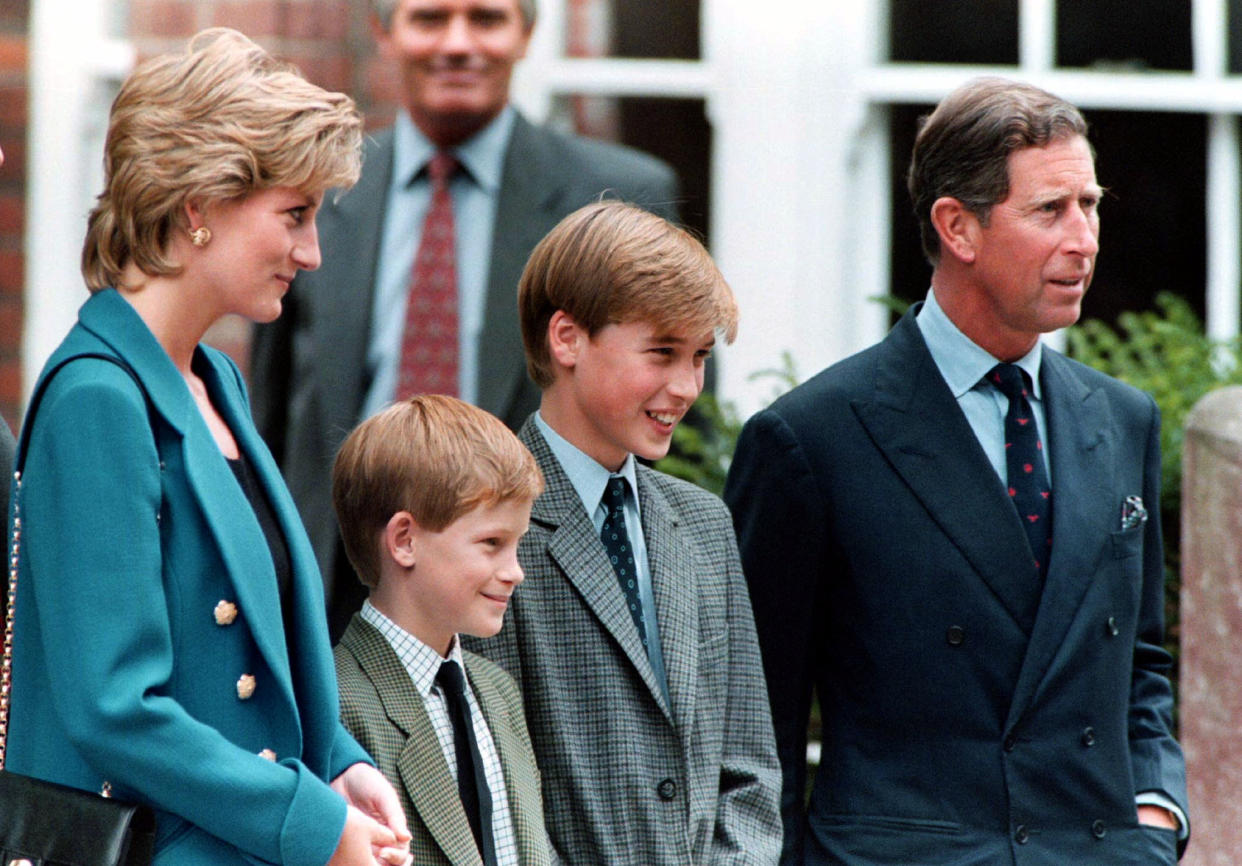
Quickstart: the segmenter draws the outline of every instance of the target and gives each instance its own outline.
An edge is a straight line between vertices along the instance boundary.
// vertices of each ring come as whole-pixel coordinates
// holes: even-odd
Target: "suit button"
[[[961,626],[953,625],[947,630],[946,639],[949,645],[955,647],[960,646],[964,640],[964,630]]]
[[[1120,633],[1120,628],[1116,616],[1110,616],[1107,621],[1106,626],[1106,634],[1111,637],[1117,637]]]
[[[237,680],[236,687],[237,696],[241,700],[247,700],[251,698],[254,693],[256,686],[256,680],[254,676],[249,674],[244,674]]]
[[[1084,746],[1089,748],[1095,744],[1096,740],[1094,729],[1088,725],[1083,731],[1081,735],[1081,741]]]
[[[1017,844],[1024,845],[1029,842],[1030,835],[1028,829],[1025,825],[1018,825],[1014,832],[1014,839]]]
[[[1009,733],[1004,738],[1002,746],[1005,752],[1012,752],[1016,746],[1017,742],[1017,738],[1013,733]]]
[[[220,626],[227,626],[232,624],[236,619],[238,612],[236,605],[232,602],[224,600],[220,600],[213,610],[213,614],[216,624]]]
[[[1091,834],[1097,839],[1103,839],[1108,831],[1103,820],[1096,819],[1091,826]]]
[[[659,782],[656,789],[659,797],[665,801],[670,801],[675,798],[677,790],[677,786],[674,780],[669,777]]]

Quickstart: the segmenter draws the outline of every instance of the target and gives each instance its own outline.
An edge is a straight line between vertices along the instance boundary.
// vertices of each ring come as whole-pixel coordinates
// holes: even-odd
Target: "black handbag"
[[[107,781],[99,794],[6,771],[4,766],[11,688],[12,643],[17,590],[21,527],[20,512],[21,468],[14,475],[13,520],[3,650],[3,666],[0,670],[0,866],[146,866],[152,862],[156,820],[150,807],[113,800]],[[26,449],[19,449],[19,460]]]

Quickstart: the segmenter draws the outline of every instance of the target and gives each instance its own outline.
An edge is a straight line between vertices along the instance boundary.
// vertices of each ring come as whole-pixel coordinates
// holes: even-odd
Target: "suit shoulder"
[[[1150,412],[1155,405],[1155,400],[1149,393],[1120,380],[1086,364],[1051,350],[1045,349],[1044,363],[1049,363],[1063,365],[1066,372],[1078,379],[1089,388],[1102,390],[1108,394],[1109,400],[1123,410],[1144,414]]]
[[[728,521],[728,511],[720,497],[691,482],[676,477],[652,468],[640,465],[638,469],[639,484],[650,484],[661,492],[674,510],[681,514],[693,513],[700,516],[717,516]]]
[[[499,665],[487,658],[463,647],[462,652],[472,686],[475,690],[494,694],[500,698],[510,707],[521,713],[522,701],[520,688],[514,678]]]
[[[853,400],[865,398],[873,391],[877,365],[883,350],[881,342],[836,362],[779,397],[765,409],[756,414],[772,413],[796,428],[803,424],[822,425],[837,407],[843,407]]]
[[[674,186],[676,182],[676,175],[670,165],[656,157],[629,146],[563,133],[545,128],[535,127],[535,133],[542,138],[543,144],[556,155],[556,164],[564,167],[571,166],[575,175],[595,181],[616,184],[626,183],[642,188]]]

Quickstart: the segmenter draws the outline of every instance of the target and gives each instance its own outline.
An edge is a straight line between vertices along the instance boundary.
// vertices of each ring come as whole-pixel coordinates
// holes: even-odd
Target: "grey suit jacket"
[[[518,549],[526,579],[511,601],[504,628],[494,639],[469,641],[472,648],[498,662],[518,680],[545,786],[545,817],[553,843],[566,863],[688,866],[692,864],[775,863],[780,846],[779,772],[751,611],[728,514],[718,497],[640,465],[637,488],[670,693],[667,703],[641,644],[615,575],[582,502],[532,421],[519,434],[545,472],[546,490],[534,503],[530,529]]]
[[[356,580],[346,561],[336,562],[338,532],[331,503],[330,474],[336,450],[358,418],[370,383],[366,367],[377,259],[392,168],[392,131],[385,129],[367,142],[362,175],[357,185],[334,202],[330,192],[318,219],[323,264],[319,270],[299,274],[286,298],[284,313],[276,322],[256,328],[250,374],[254,419],[282,470],[305,523],[330,592],[335,580]],[[539,392],[527,376],[516,306],[517,283],[531,249],[562,217],[606,192],[672,218],[678,185],[668,165],[630,148],[560,134],[531,125],[520,114],[515,121],[505,161],[496,215],[479,362],[478,403],[515,429],[538,404]]]
[[[435,866],[481,866],[481,860],[458,791],[424,706],[396,652],[379,631],[356,614],[334,650],[343,722],[375,760],[400,797],[413,838],[411,844],[415,864]],[[467,677],[494,739],[503,770],[522,866],[541,866],[554,862],[544,827],[538,771],[522,711],[521,697],[511,677],[482,657],[463,652]]]

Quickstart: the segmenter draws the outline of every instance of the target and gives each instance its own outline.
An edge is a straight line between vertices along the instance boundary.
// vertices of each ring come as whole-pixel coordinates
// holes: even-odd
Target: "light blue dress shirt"
[[[669,695],[648,557],[643,534],[637,494],[637,479],[634,456],[629,454],[616,474],[625,478],[629,485],[624,508],[626,528],[634,553],[640,595],[646,627],[648,656],[667,704]],[[606,515],[602,500],[610,476],[614,474],[561,436],[536,412],[534,419],[537,427],[580,498],[587,513],[591,518],[597,536],[601,531]]]
[[[997,388],[980,380],[1000,361],[972,341],[956,327],[936,301],[934,289],[929,289],[926,299],[916,318],[916,322],[937,368],[952,392],[990,462],[1003,482],[1008,482],[1004,443],[1004,421],[1008,408],[1008,398]],[[1029,374],[1033,384],[1031,404],[1042,441],[1048,443],[1045,410],[1039,374],[1043,344],[1037,340],[1033,350],[1014,363]],[[1156,791],[1144,791],[1137,795],[1136,804],[1161,806],[1172,812],[1180,822],[1179,836],[1184,839],[1189,831],[1186,816],[1171,799]],[[1051,480],[1050,447],[1041,450],[1048,476]],[[1056,486],[1053,482],[1054,502]]]
[[[431,197],[431,184],[424,168],[437,149],[415,126],[405,111],[399,111],[394,125],[393,166],[378,257],[367,365],[372,378],[359,421],[391,403],[396,390],[411,271]],[[453,201],[459,320],[459,397],[468,402],[476,402],[479,340],[484,320],[491,247],[502,172],[515,117],[514,108],[506,107],[487,127],[451,151],[463,167],[450,180],[450,194]]]
[[[1008,398],[995,386],[981,380],[999,361],[972,341],[956,327],[936,301],[934,289],[929,289],[924,305],[918,314],[916,321],[934,362],[968,421],[986,455],[1003,483],[1008,482],[1004,442],[1004,422],[1008,409]],[[1042,343],[1037,341],[1033,349],[1014,363],[1028,373],[1033,384],[1030,400],[1041,442],[1047,443],[1047,428],[1039,374],[1042,355]],[[1048,478],[1053,479],[1048,448],[1041,449]]]

